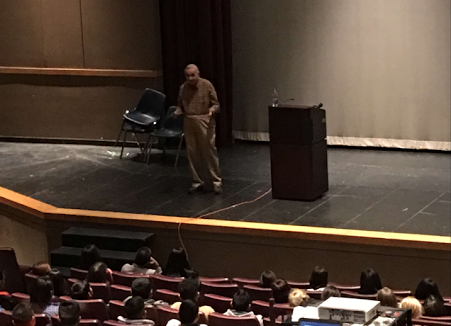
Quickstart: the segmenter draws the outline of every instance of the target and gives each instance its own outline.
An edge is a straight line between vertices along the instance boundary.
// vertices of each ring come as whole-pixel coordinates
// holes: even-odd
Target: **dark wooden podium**
[[[288,105],[280,105],[276,107],[269,106],[269,120],[272,190],[273,198],[278,199],[304,200],[309,201],[314,200],[328,191],[328,179],[326,129],[326,117],[325,110],[315,107]]]

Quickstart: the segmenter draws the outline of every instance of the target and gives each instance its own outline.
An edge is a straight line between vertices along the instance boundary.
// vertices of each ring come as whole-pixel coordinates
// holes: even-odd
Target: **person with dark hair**
[[[54,295],[59,297],[62,296],[67,296],[69,293],[69,287],[67,282],[64,276],[58,269],[54,268],[53,268],[49,271],[48,275],[49,275],[54,287]]]
[[[65,301],[60,304],[59,308],[59,312],[60,326],[78,326],[81,318],[81,310],[79,305],[76,301],[72,300],[68,300],[70,301]]]
[[[165,268],[163,274],[167,276],[178,277],[187,277],[187,270],[191,270],[191,267],[187,259],[186,253],[183,248],[174,248],[169,255],[167,263]]]
[[[429,295],[424,301],[423,305],[424,309],[424,316],[434,317],[438,317],[446,315],[445,314],[445,309],[444,302],[442,298],[435,295]]]
[[[152,297],[152,285],[150,279],[144,277],[142,278],[138,278],[133,281],[131,287],[131,296],[127,297],[124,301],[125,302],[131,298],[135,296],[139,296],[143,299],[146,306],[147,307],[155,306],[160,305],[170,305],[162,300],[154,300]]]
[[[107,266],[105,263],[101,262],[96,262],[89,268],[87,276],[87,280],[90,282],[99,283],[110,283],[110,279]]]
[[[13,325],[18,326],[34,326],[36,323],[34,313],[30,305],[26,303],[20,303],[13,309],[12,314],[12,319]]]
[[[423,278],[419,283],[415,291],[415,297],[419,300],[425,300],[428,296],[433,295],[442,299],[442,297],[439,291],[439,289],[436,283],[430,278]]]
[[[151,320],[145,318],[146,316],[146,310],[144,302],[142,298],[138,296],[134,296],[128,300],[124,303],[124,308],[125,316],[119,316],[117,320],[126,324],[144,324],[155,325],[155,322]]]
[[[78,281],[73,284],[71,288],[70,294],[72,299],[79,300],[87,300],[92,299],[93,295],[93,291],[88,281],[84,280],[85,281]]]
[[[165,326],[208,326],[204,324],[199,324],[199,308],[197,302],[190,300],[183,300],[180,307],[179,312],[179,320],[175,319],[170,320]]]
[[[139,274],[145,274],[149,275],[154,274],[161,274],[162,270],[159,264],[152,255],[151,249],[147,247],[141,247],[137,252],[133,264],[124,264],[120,272],[134,273]]]
[[[316,266],[311,273],[309,281],[310,287],[309,291],[310,290],[321,291],[327,286],[328,282],[328,274],[327,270],[323,267],[319,266]]]
[[[40,276],[44,276],[48,274],[50,272],[51,268],[51,267],[48,262],[43,261],[39,261],[32,266],[32,274]]]
[[[384,287],[378,291],[376,295],[376,300],[380,301],[381,306],[391,307],[396,308],[398,307],[398,304],[396,296],[393,291],[389,288],[388,287]]]
[[[262,315],[256,315],[251,311],[249,311],[251,302],[251,298],[248,292],[240,288],[233,296],[232,305],[232,309],[228,309],[223,315],[242,317],[255,317],[259,322],[261,326],[263,326],[263,319]]]
[[[334,286],[330,285],[329,285],[325,287],[321,294],[321,300],[326,300],[330,297],[341,297],[341,294],[339,289]]]
[[[176,302],[170,306],[172,307],[170,308],[179,309],[182,301],[187,300],[191,300],[198,303],[200,283],[200,279],[192,277],[193,278],[186,278],[180,282],[179,287],[179,295],[181,300],[180,302]],[[214,311],[212,307],[208,306],[202,306],[198,308],[205,316],[208,320],[208,315]]]
[[[364,294],[376,294],[382,287],[381,279],[380,278],[378,273],[373,270],[374,269],[369,268],[369,269],[362,271],[360,279],[360,288],[357,293]]]
[[[51,301],[53,296],[53,290],[54,292],[53,284],[49,276],[40,276],[36,281],[32,288],[30,296],[30,301],[33,311],[37,314],[44,313],[50,316],[58,314],[59,303]]]
[[[84,247],[81,253],[81,257],[80,268],[84,270],[89,270],[89,269],[93,264],[97,262],[101,262],[102,260],[99,249],[98,249],[96,245],[92,244],[91,244]]]
[[[272,283],[276,281],[277,279],[277,277],[275,273],[271,270],[266,270],[262,272],[262,273],[259,280],[259,286],[263,288],[270,288]]]
[[[291,290],[291,288],[287,282],[282,279],[278,279],[270,285],[272,290],[275,303],[288,303],[289,299],[289,295]]]

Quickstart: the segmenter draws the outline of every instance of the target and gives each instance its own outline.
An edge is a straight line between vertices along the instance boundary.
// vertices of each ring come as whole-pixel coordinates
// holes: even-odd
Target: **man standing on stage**
[[[174,113],[176,115],[184,114],[184,126],[187,154],[192,175],[192,187],[187,191],[192,194],[204,192],[204,182],[201,178],[202,164],[206,163],[210,175],[212,180],[215,194],[222,194],[222,183],[217,152],[215,145],[215,128],[216,122],[214,116],[219,110],[219,103],[215,89],[211,82],[200,77],[200,73],[198,67],[193,64],[189,64],[185,69],[186,82],[180,88],[178,99],[177,108]]]

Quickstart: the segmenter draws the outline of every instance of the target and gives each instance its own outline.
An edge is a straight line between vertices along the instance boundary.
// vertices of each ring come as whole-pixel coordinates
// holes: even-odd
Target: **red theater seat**
[[[184,279],[181,277],[171,277],[158,274],[151,275],[151,279],[153,283],[154,290],[161,289],[165,289],[170,290],[174,292],[178,292],[178,287],[179,283]]]
[[[260,326],[259,322],[256,317],[247,317],[227,316],[216,312],[209,314],[209,326]]]
[[[201,292],[202,294],[211,293],[227,297],[232,297],[236,293],[238,289],[238,285],[236,284],[225,284],[217,283],[204,282],[201,286]]]
[[[248,292],[252,300],[253,301],[258,300],[265,301],[269,301],[273,294],[271,289],[269,288],[263,288],[258,286],[252,285],[244,285],[242,288]]]
[[[211,306],[214,310],[216,312],[223,313],[227,311],[231,306],[232,298],[230,298],[214,294],[205,294],[203,297],[203,305]]]
[[[234,283],[241,287],[247,284],[252,285],[258,286],[260,282],[258,279],[252,279],[236,277],[237,278],[233,278],[232,281]]]
[[[135,274],[113,271],[113,275],[114,283],[120,285],[131,287],[133,281],[138,278],[149,277],[148,275],[140,274]]]
[[[131,295],[131,288],[126,286],[120,285],[114,284],[116,285],[111,285],[110,289],[111,295],[111,300],[116,300],[123,301],[128,297]]]
[[[179,293],[171,291],[172,290],[163,289],[159,289],[155,291],[154,296],[155,300],[161,300],[170,304],[172,304],[178,301],[180,301]]]
[[[88,272],[89,271],[81,269],[75,268],[70,268],[70,277],[73,278],[80,280],[85,280],[87,276]]]

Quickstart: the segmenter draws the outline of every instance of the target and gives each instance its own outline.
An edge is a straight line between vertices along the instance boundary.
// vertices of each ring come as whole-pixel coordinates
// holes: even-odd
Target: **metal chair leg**
[[[119,134],[114,145],[114,147],[116,147],[119,141],[121,134],[122,134],[125,123],[125,121],[123,121]]]
[[[151,152],[152,146],[153,145],[152,142],[151,138],[153,137],[150,137],[149,142],[148,151],[146,160],[146,164],[149,164]]]
[[[127,133],[125,130],[124,133],[122,145],[120,157],[121,160],[122,158],[125,145],[126,137]]]
[[[133,135],[135,140],[138,145],[138,148],[139,146],[141,152],[143,152],[144,149],[142,147],[136,134],[134,132],[132,133]]]
[[[177,165],[180,153],[182,144],[184,138],[184,134],[182,134],[181,137],[178,147],[178,150],[174,166],[176,167]]]

